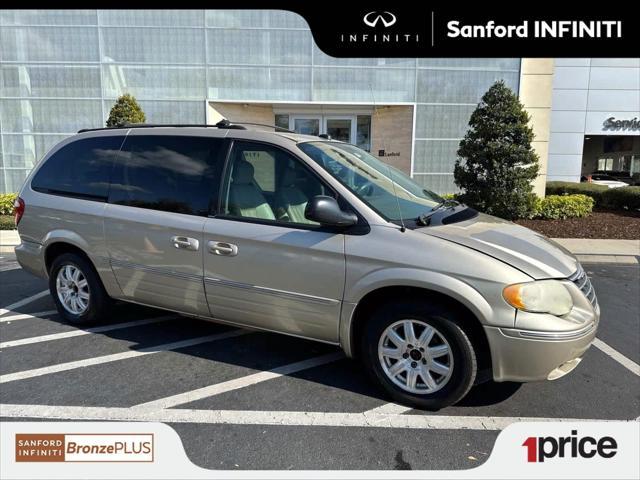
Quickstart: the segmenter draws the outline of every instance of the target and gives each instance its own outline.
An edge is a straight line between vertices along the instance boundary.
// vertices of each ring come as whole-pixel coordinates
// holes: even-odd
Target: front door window
[[[319,223],[306,219],[305,212],[308,201],[313,197],[319,195],[331,195],[331,193],[311,171],[303,166],[300,161],[281,149],[268,145],[249,142],[235,141],[230,157],[231,163],[224,183],[222,213],[226,216],[285,224],[317,225]]]

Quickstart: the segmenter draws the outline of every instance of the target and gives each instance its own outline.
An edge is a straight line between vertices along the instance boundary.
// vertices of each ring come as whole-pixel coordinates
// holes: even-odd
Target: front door
[[[152,135],[137,129],[127,137],[120,156],[114,167],[108,204],[105,210],[105,234],[112,269],[125,298],[141,303],[182,312],[208,316],[209,312],[204,293],[202,260],[203,256],[203,228],[217,184],[216,169],[220,167],[224,157],[221,140],[205,137]]]
[[[356,142],[356,115],[317,115],[302,114],[298,115],[290,115],[289,128],[297,133],[316,136],[322,134],[329,135],[332,139],[355,144]]]
[[[344,234],[327,231],[304,217],[304,208],[312,196],[333,194],[315,174],[289,153],[275,146],[245,141],[234,141],[226,176],[223,182],[220,210],[215,218],[209,218],[204,224],[204,263],[205,289],[212,316],[245,325],[337,343],[340,310],[345,278]]]

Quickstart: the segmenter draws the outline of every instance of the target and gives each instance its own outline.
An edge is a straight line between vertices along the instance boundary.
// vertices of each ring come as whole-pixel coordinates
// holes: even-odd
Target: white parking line
[[[228,332],[200,337],[149,347],[137,350],[133,350],[76,361],[69,362],[35,369],[0,375],[0,384],[36,377],[49,374],[81,368],[89,366],[103,364],[165,351],[173,350],[193,346],[200,344],[244,335],[253,332],[246,330],[233,330]]]
[[[640,377],[640,365],[639,365],[601,340],[596,337],[593,341],[593,346],[599,349],[614,360],[619,363],[626,368],[636,375]]]
[[[19,269],[22,267],[17,263],[10,263],[6,264],[0,265],[0,272],[5,272]]]
[[[9,316],[0,317],[0,322],[10,322],[18,320],[30,319],[37,318],[41,318],[50,315],[59,313],[57,310],[49,310],[45,311],[28,314],[17,314]]]
[[[72,420],[137,421],[150,421],[170,423],[184,423],[248,425],[315,426],[432,429],[457,430],[461,429],[484,430],[501,430],[515,422],[571,422],[594,421],[602,422],[619,420],[560,418],[457,416],[344,413],[322,412],[219,410],[173,409],[154,410],[137,408],[57,406],[14,404],[0,404],[0,411],[4,418],[39,418]]]
[[[0,349],[43,342],[73,337],[106,332],[116,330],[135,327],[164,321],[179,317],[176,315],[167,315],[165,316],[157,317],[121,323],[86,329],[77,329],[72,331],[27,338],[11,341],[4,342],[0,343]]]
[[[17,308],[21,307],[50,294],[49,290],[45,290],[31,296],[9,305],[0,309],[0,315],[3,315]]]
[[[344,358],[343,352],[338,352],[312,358],[298,362],[275,368],[269,371],[264,371],[246,376],[168,397],[137,405],[133,408],[163,409],[213,396],[259,383],[272,379],[329,363]]]
[[[363,413],[367,415],[374,414],[402,414],[411,410],[413,408],[394,403],[388,403],[367,411]]]

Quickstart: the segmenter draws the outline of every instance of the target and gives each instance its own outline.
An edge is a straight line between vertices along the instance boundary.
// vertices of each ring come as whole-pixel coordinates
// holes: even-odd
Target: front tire
[[[368,321],[362,340],[361,349],[363,363],[370,376],[386,390],[395,401],[416,408],[435,410],[454,404],[466,395],[474,383],[477,371],[476,353],[467,335],[457,322],[463,320],[455,309],[438,304],[423,302],[400,301],[387,304],[376,310]]]
[[[95,270],[89,261],[82,256],[72,253],[66,253],[54,258],[49,274],[49,288],[59,313],[69,324],[84,325],[97,322],[105,318],[108,313],[112,303],[103,286]]]

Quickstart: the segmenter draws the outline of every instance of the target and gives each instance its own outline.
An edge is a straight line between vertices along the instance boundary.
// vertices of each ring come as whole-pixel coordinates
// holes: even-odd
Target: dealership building
[[[595,170],[640,171],[640,59],[462,58],[396,59],[340,59],[327,56],[316,46],[304,18],[291,12],[272,10],[138,10],[134,11],[112,10],[4,10],[0,12],[0,192],[17,191],[31,168],[53,144],[83,128],[103,126],[116,97],[129,92],[139,100],[149,123],[214,123],[223,117],[233,121],[273,124],[304,133],[322,134],[358,145],[410,174],[424,187],[440,193],[454,192],[453,170],[458,144],[467,129],[468,119],[484,92],[499,79],[516,92],[530,114],[542,168],[536,187],[542,193],[545,180],[577,180]]]

